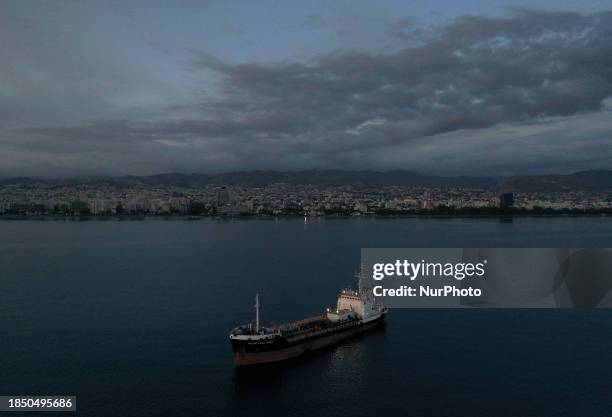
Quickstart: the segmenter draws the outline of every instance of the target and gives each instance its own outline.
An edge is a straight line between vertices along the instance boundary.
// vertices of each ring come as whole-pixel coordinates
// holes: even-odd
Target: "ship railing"
[[[307,324],[318,321],[321,321],[326,319],[326,315],[318,315],[320,316],[316,316],[300,320],[290,322],[281,326],[281,328],[288,329],[298,327],[302,325]]]
[[[287,341],[293,342],[305,339],[312,337],[312,334],[315,333],[321,335],[334,332],[338,330],[353,324],[355,320],[351,320],[341,324],[335,326],[324,329],[317,330],[313,328],[304,330],[299,332],[296,332],[287,337]]]

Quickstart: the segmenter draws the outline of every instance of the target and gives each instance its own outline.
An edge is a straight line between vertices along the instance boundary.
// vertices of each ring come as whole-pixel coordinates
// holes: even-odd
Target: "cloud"
[[[369,120],[384,118],[389,122],[370,134],[384,134],[384,141],[393,142],[466,128],[489,127],[497,123],[549,116],[566,116],[601,109],[603,100],[612,93],[612,31],[612,12],[586,16],[575,13],[550,13],[516,9],[510,17],[494,18],[478,16],[461,16],[448,25],[414,37],[409,41],[420,44],[384,54],[345,51],[326,55],[305,63],[289,63],[227,65],[197,56],[193,62],[204,68],[211,68],[224,75],[225,96],[220,104],[233,110],[226,118],[235,119],[241,114],[250,113],[254,129],[265,126],[274,127],[278,134],[295,134],[294,129],[315,135],[335,133],[353,129]],[[293,114],[299,114],[300,124],[284,123]]]
[[[461,16],[442,26],[414,27],[411,20],[403,19],[391,28],[395,47],[382,52],[344,50],[318,56],[306,61],[227,63],[203,51],[191,50],[192,70],[216,74],[217,84],[196,101],[167,108],[179,116],[142,120],[110,120],[74,125],[24,127],[10,130],[10,139],[0,142],[3,150],[20,153],[26,167],[28,152],[36,152],[42,159],[74,154],[73,170],[87,170],[87,164],[79,163],[78,155],[99,152],[104,155],[120,155],[123,162],[132,153],[134,171],[125,163],[108,166],[114,173],[163,171],[170,169],[199,171],[266,168],[388,168],[390,162],[410,170],[414,165],[403,166],[397,155],[404,155],[407,163],[411,152],[422,156],[418,168],[427,172],[490,173],[525,170],[525,161],[542,171],[564,167],[558,162],[571,156],[577,163],[564,165],[582,169],[609,163],[610,149],[604,146],[598,156],[573,146],[571,155],[567,155],[567,143],[582,144],[587,151],[593,136],[585,133],[590,126],[576,123],[576,131],[536,134],[538,146],[525,148],[524,141],[508,142],[504,149],[507,158],[475,168],[473,159],[475,140],[490,151],[510,125],[518,136],[535,123],[562,123],[563,119],[579,120],[609,109],[612,86],[612,11],[588,15],[566,12],[546,12],[515,8],[503,17]],[[522,161],[511,162],[513,153],[522,155]],[[595,117],[596,123],[609,127],[602,118]],[[598,144],[603,131],[597,130]],[[449,155],[456,155],[449,165]]]
[[[612,165],[612,112],[598,112],[564,117],[542,118],[528,122],[501,123],[489,128],[472,129],[449,132],[400,144],[380,151],[375,151],[365,158],[370,164],[383,159],[389,169],[411,169],[418,172],[431,170],[432,165],[443,167],[444,172],[458,175],[467,173],[474,174],[518,175],[549,173],[569,173],[587,169],[610,169]]]

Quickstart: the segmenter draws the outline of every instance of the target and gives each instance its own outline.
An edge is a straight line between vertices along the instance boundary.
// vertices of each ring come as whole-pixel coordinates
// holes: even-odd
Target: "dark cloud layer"
[[[499,122],[517,121],[535,117],[562,116],[601,109],[604,99],[612,95],[612,13],[584,16],[572,13],[551,13],[517,10],[508,18],[490,18],[475,16],[460,17],[447,26],[423,33],[408,34],[402,39],[414,46],[387,53],[340,52],[324,56],[308,63],[289,63],[226,65],[200,53],[194,62],[224,74],[224,97],[220,103],[206,103],[205,110],[218,105],[229,110],[219,118],[232,125],[241,136],[245,130],[278,136],[308,133],[318,136],[344,137],[348,145],[378,146],[382,143],[405,140],[464,128],[487,127]],[[380,140],[360,140],[344,136],[362,133],[381,134]]]
[[[400,147],[405,153],[415,141],[429,140],[433,145],[441,134],[449,150],[466,156],[465,172],[473,173],[474,167],[466,164],[473,149],[448,140],[448,135],[468,135],[476,129],[488,129],[493,136],[481,140],[495,142],[496,126],[519,125],[541,120],[559,120],[607,110],[612,106],[612,12],[588,15],[515,9],[505,17],[462,16],[435,28],[420,27],[410,20],[402,19],[389,31],[395,40],[393,48],[376,52],[340,51],[320,56],[307,62],[225,63],[202,51],[191,51],[194,70],[216,73],[219,80],[214,93],[202,94],[198,102],[167,107],[173,119],[102,121],[79,126],[33,127],[14,129],[12,139],[2,145],[20,158],[29,149],[43,155],[97,152],[110,158],[116,152],[124,165],[126,153],[131,153],[134,170],[155,172],[170,169],[197,171],[260,168],[385,168],[385,149],[391,157]],[[545,138],[548,146],[540,159],[542,166],[556,166],[567,156],[561,139],[552,135]],[[419,146],[423,158],[432,158],[432,165],[422,167],[432,172],[444,172],[444,166],[435,165],[436,155]],[[601,163],[608,163],[612,150],[606,147]],[[577,132],[569,141],[590,140]],[[508,167],[510,155],[498,165]],[[113,165],[108,168],[115,171],[122,169]],[[486,169],[496,169],[493,162]],[[461,171],[460,162],[454,168]]]

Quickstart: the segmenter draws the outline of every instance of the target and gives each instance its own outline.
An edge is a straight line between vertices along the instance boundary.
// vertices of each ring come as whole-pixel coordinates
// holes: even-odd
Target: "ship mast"
[[[363,271],[364,267],[363,263],[362,263],[359,270],[355,275],[355,276],[357,279],[357,291],[360,292],[361,292],[363,284]]]
[[[256,327],[255,329],[256,333],[259,333],[260,317],[259,319],[260,307],[259,298],[259,294],[256,294],[255,300],[256,318]]]

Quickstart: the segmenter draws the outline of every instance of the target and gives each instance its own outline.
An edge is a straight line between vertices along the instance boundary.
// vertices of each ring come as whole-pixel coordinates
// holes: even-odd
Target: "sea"
[[[339,289],[354,285],[362,247],[612,247],[612,220],[604,217],[490,218],[314,218],[222,220],[124,220],[120,221],[0,220],[0,395],[77,395],[77,412],[53,415],[102,416],[268,416],[612,416],[612,310],[392,309],[383,328],[298,360],[253,370],[234,368],[228,335],[231,329],[254,319],[254,295],[259,293],[263,324],[280,323],[322,313],[325,307],[333,306]]]

